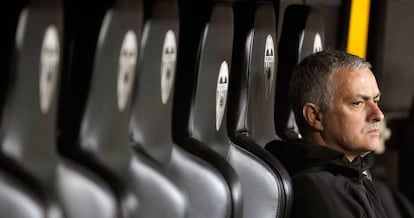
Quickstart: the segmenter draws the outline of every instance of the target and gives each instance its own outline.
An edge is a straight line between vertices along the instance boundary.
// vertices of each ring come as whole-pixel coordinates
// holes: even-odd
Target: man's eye
[[[353,105],[356,106],[360,106],[364,103],[361,101],[356,101],[358,102],[353,102]]]

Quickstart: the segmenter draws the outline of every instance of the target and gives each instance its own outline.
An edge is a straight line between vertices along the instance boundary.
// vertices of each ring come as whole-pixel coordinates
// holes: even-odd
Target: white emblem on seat
[[[269,34],[266,38],[265,46],[264,67],[264,74],[265,90],[265,94],[266,100],[268,99],[271,93],[272,89],[274,74],[274,70],[275,52],[273,39],[271,35]]]
[[[218,131],[220,128],[224,114],[227,98],[229,79],[229,72],[228,65],[226,61],[222,61],[219,71],[219,74],[217,82],[216,99],[216,130]]]
[[[165,104],[167,103],[170,95],[174,80],[176,67],[177,52],[177,48],[175,35],[173,31],[172,30],[168,30],[165,36],[163,48],[162,52],[161,75],[161,91],[162,103]]]
[[[323,50],[322,40],[320,34],[318,33],[316,33],[314,39],[313,49],[313,53],[318,52]]]
[[[129,29],[125,34],[120,52],[119,60],[118,65],[118,81],[117,86],[118,108],[121,112],[124,110],[129,100],[131,92],[134,82],[136,68],[137,58],[138,53],[137,40],[135,32]]]
[[[40,107],[43,114],[48,113],[53,100],[54,95],[56,88],[59,67],[60,57],[60,49],[58,31],[56,27],[52,25],[50,25],[45,32],[41,49],[40,58],[40,77],[39,81],[40,91],[39,95],[40,99]]]

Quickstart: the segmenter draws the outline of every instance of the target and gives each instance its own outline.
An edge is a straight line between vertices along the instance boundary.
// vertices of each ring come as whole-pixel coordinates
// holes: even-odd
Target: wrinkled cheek
[[[347,123],[343,122],[342,124],[343,124],[340,128],[342,135],[342,142],[344,143],[348,143],[351,141],[356,140],[359,136],[360,135],[359,131],[354,123]]]

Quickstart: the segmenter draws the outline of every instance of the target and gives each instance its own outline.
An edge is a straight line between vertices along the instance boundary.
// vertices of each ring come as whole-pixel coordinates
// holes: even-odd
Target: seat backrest
[[[23,176],[24,171],[9,158],[0,154],[0,217],[44,217],[46,214],[44,202],[42,195],[37,187],[27,180],[32,176]],[[13,1],[4,8],[8,12],[0,14],[0,25],[3,26],[1,44],[0,46],[3,50],[0,55],[0,120],[1,118],[3,109],[3,105],[8,85],[8,80],[11,76],[9,72],[11,66],[10,63],[14,52],[16,32],[20,12],[26,3],[22,1]],[[25,177],[25,182],[19,179]]]
[[[97,161],[114,171],[119,171],[121,175],[127,169],[132,157],[132,153],[129,146],[129,128],[130,101],[133,91],[134,80],[136,73],[142,24],[142,2],[138,1],[116,1],[114,5],[107,9],[103,18],[99,36],[96,42],[96,48],[93,61],[91,78],[80,126],[78,141],[80,148],[87,153],[93,154]]]
[[[62,32],[62,9],[60,1],[49,2],[41,1],[33,1],[23,7],[19,17],[13,53],[10,68],[10,77],[7,84],[8,88],[3,110],[1,125],[1,149],[4,154],[14,160],[38,179],[44,184],[48,184],[48,179],[51,178],[57,165],[56,143],[55,138],[56,134],[55,121],[57,93],[59,85]]]
[[[171,108],[175,74],[176,72],[176,62],[178,50],[177,41],[179,34],[179,14],[177,1],[173,0],[159,0],[157,1],[146,1],[146,13],[147,11],[142,39],[142,48],[138,68],[139,76],[136,81],[136,88],[132,115],[131,130],[134,143],[138,143],[138,146],[144,150],[153,158],[166,165],[170,162],[173,148],[171,141]]]
[[[89,213],[83,213],[86,204],[95,210],[88,216],[95,217],[132,216],[138,209],[136,196],[130,195],[128,199],[124,193],[129,193],[118,177],[113,172],[124,174],[132,158],[131,151],[128,146],[129,94],[126,90],[122,98],[117,96],[117,86],[131,88],[133,83],[139,43],[138,42],[141,31],[140,16],[142,17],[140,1],[89,1],[85,3],[78,1],[67,1],[65,6],[66,12],[66,60],[64,67],[64,85],[62,92],[59,119],[59,125],[61,133],[59,144],[60,151],[65,160],[60,169],[60,177],[58,181],[60,188],[58,192],[65,206],[71,209],[69,215],[74,217],[85,216]],[[83,185],[75,191],[66,191],[77,186],[73,181]],[[122,76],[131,77],[124,80],[125,84],[117,84]],[[73,169],[84,168],[82,173]],[[121,7],[122,3],[129,7]],[[84,202],[88,199],[93,203]],[[124,206],[129,201],[129,207]],[[73,180],[64,179],[68,177]]]
[[[142,1],[119,0],[109,4],[101,4],[102,10],[98,13],[95,21],[85,21],[90,23],[82,23],[88,18],[88,10],[93,10],[93,4],[82,8],[84,13],[80,18],[76,13],[78,8],[74,7],[73,17],[74,26],[78,28],[73,30],[74,41],[70,64],[71,71],[67,78],[72,78],[66,90],[66,95],[69,99],[67,110],[71,110],[71,105],[76,112],[74,121],[62,120],[62,128],[69,131],[63,141],[62,153],[93,170],[108,183],[116,193],[119,203],[122,217],[185,217],[187,206],[185,197],[180,189],[165,170],[151,158],[144,154],[134,151],[131,145],[129,129],[129,124],[135,81],[138,76],[137,71],[139,58],[141,54],[141,38],[144,15],[144,6]],[[84,102],[78,99],[71,99],[74,93],[81,93]],[[84,85],[80,92],[77,85],[78,81]],[[66,120],[65,113],[63,108],[61,117]],[[88,79],[89,83],[85,83],[83,79]],[[89,43],[91,47],[83,47]]]
[[[226,154],[229,146],[226,142],[224,147],[221,139],[227,140],[227,135],[225,129],[226,117],[225,113],[233,43],[234,21],[231,1],[227,2],[223,1],[218,3],[214,1],[209,1],[209,8],[203,20],[199,18],[199,23],[195,25],[200,28],[198,32],[192,31],[190,26],[195,24],[187,24],[187,30],[182,41],[188,41],[192,38],[192,46],[186,44],[182,45],[183,49],[180,57],[182,60],[179,64],[180,74],[178,77],[176,107],[175,109],[177,116],[184,116],[175,120],[175,124],[180,125],[179,121],[186,121],[177,129],[186,131],[182,135],[187,135],[207,143],[222,155]],[[188,14],[187,20],[195,21],[198,12],[192,14]],[[185,64],[186,60],[191,60],[190,64]],[[203,88],[208,88],[209,92],[204,92]],[[187,104],[187,107],[178,107],[183,104]],[[215,102],[220,102],[220,106]]]
[[[217,3],[213,1],[203,1],[208,2],[208,6],[194,6],[187,11],[183,11],[187,16],[183,18],[183,28],[185,32],[181,38],[180,62],[178,64],[179,75],[177,75],[177,80],[176,95],[174,111],[174,125],[175,137],[180,138],[190,137],[205,144],[223,156],[226,155],[230,146],[226,129],[226,119],[227,95],[231,62],[233,43],[234,21],[232,8],[232,4],[223,2]],[[191,5],[191,2],[185,2],[185,5]],[[204,11],[204,17],[198,16]],[[203,8],[208,8],[208,10],[203,11]]]
[[[275,114],[276,132],[278,136],[285,140],[297,140],[301,138],[293,112],[289,105],[288,94],[290,78],[294,67],[305,57],[315,52],[320,51],[324,48],[325,36],[324,23],[322,17],[316,9],[311,6],[301,5],[292,5],[287,7],[284,13],[282,29],[279,45],[279,58],[276,91],[276,99]]]
[[[0,145],[2,154],[7,161],[20,183],[34,188],[43,202],[44,213],[53,217],[61,217],[63,213],[51,188],[58,164],[58,156],[56,150],[56,119],[57,93],[59,85],[63,20],[62,1],[32,1],[19,2],[14,6],[17,11],[12,12],[13,16],[12,21],[16,26],[9,49],[11,49],[8,68],[7,88],[1,116],[1,138]],[[16,182],[16,187],[25,187]],[[20,202],[9,202],[13,205]],[[35,199],[34,196],[28,198]]]
[[[275,6],[269,1],[250,2],[246,1],[241,1],[236,3],[234,7],[236,28],[232,62],[228,112],[229,134],[233,143],[240,148],[238,152],[231,153],[230,160],[241,178],[244,197],[244,217],[288,217],[292,201],[292,190],[290,178],[287,172],[277,159],[265,150],[264,146],[269,142],[277,138],[275,131],[273,119],[274,109],[274,101],[277,53],[275,48],[276,42],[276,19]]]
[[[181,147],[207,162],[206,164],[211,165],[220,173],[227,184],[230,195],[223,199],[217,199],[217,195],[211,197],[208,202],[215,202],[219,200],[228,205],[227,209],[222,211],[230,217],[242,217],[242,194],[240,181],[234,169],[225,158],[231,145],[227,134],[225,109],[227,90],[229,79],[229,67],[231,63],[233,32],[232,2],[222,2],[208,1],[196,2],[189,0],[182,0],[181,5],[181,32],[174,104],[173,128],[174,132],[174,140]]]

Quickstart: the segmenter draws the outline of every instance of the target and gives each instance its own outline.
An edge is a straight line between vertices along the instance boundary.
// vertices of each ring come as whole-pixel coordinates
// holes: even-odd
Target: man
[[[278,141],[267,144],[266,149],[275,155],[285,166],[292,177],[294,193],[294,201],[292,209],[292,217],[347,217],[386,217],[383,207],[369,175],[369,166],[364,157],[380,145],[379,125],[384,116],[378,105],[381,95],[375,78],[370,69],[371,65],[363,59],[345,52],[333,50],[326,50],[311,55],[304,59],[295,69],[291,77],[289,95],[290,100],[302,138],[301,142],[289,143]]]

